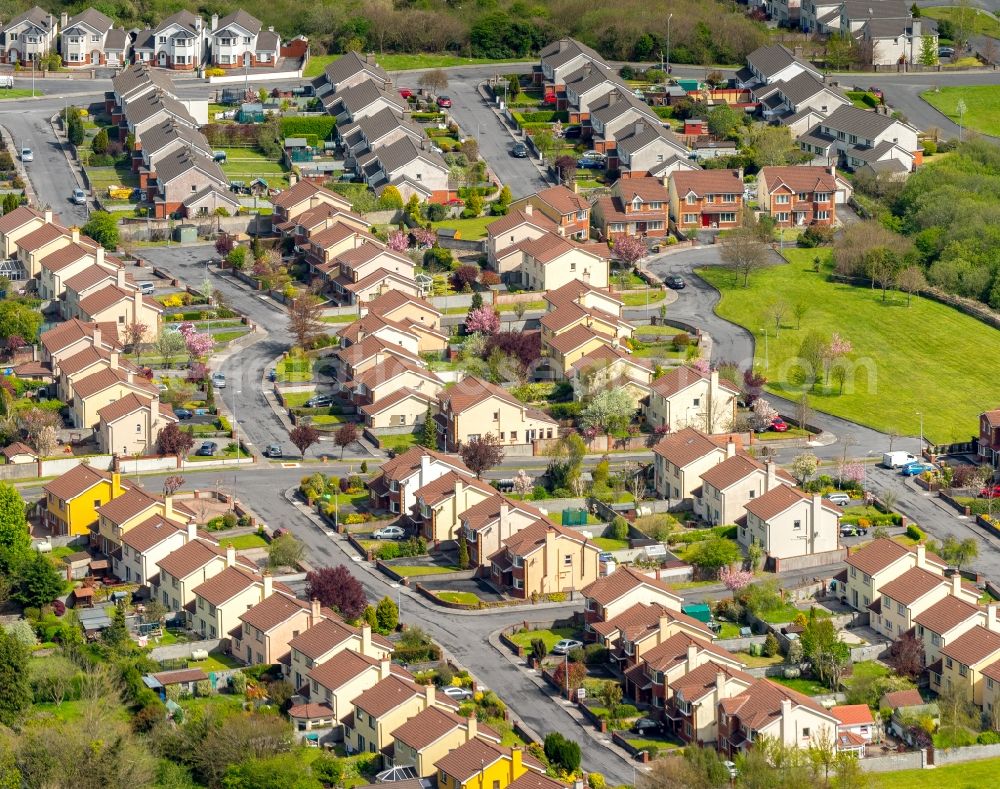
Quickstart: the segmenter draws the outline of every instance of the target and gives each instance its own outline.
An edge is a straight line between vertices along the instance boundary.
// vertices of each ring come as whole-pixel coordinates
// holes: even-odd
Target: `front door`
[[[702,227],[707,228],[711,226],[711,215],[706,213],[701,214],[701,221]]]
[[[158,65],[161,67],[166,67],[167,61],[167,56],[165,52],[161,51],[158,56]]]

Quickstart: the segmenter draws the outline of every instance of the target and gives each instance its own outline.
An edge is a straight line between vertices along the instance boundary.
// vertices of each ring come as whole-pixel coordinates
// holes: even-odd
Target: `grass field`
[[[753,274],[748,289],[735,284],[732,272],[717,268],[701,271],[704,277],[723,292],[718,314],[751,330],[756,336],[756,363],[766,370],[769,391],[798,400],[802,389],[792,382],[801,341],[812,330],[829,337],[835,331],[854,345],[851,359],[855,368],[842,395],[835,384],[808,392],[811,407],[885,431],[895,429],[909,436],[919,432],[919,412],[923,413],[924,435],[937,444],[968,438],[969,425],[975,425],[983,404],[998,402],[1000,391],[993,362],[981,349],[996,346],[1000,335],[996,330],[945,305],[915,297],[907,308],[905,294],[891,293],[883,304],[880,291],[829,282],[811,269],[816,250],[796,249],[785,251],[790,263]],[[764,313],[779,295],[788,304],[804,303],[808,309],[798,331],[791,313],[785,317],[778,338]],[[829,271],[830,250],[820,250],[824,273]],[[766,366],[763,327],[768,330]]]
[[[640,293],[633,293],[619,294],[626,307],[636,307],[650,305],[660,302],[665,298],[666,291],[659,289],[651,289]]]
[[[990,14],[974,8],[968,10],[976,13],[972,26],[973,34],[989,36],[995,38],[1000,38],[1000,21]],[[921,15],[937,20],[946,20],[954,22],[959,9],[958,7],[930,7],[921,9]]]
[[[615,551],[628,549],[630,544],[627,540],[619,540],[611,538],[599,537],[595,537],[591,541],[603,551]]]
[[[821,683],[815,680],[807,678],[796,678],[788,679],[781,677],[773,677],[772,680],[793,690],[808,696],[813,696],[827,694],[831,692],[829,688]]]
[[[956,123],[961,123],[964,127],[990,135],[1000,135],[1000,85],[978,85],[976,86],[957,86],[925,91],[920,95],[923,99]],[[958,110],[958,100],[964,101],[966,108],[964,113],[960,118]]]
[[[228,538],[224,538],[220,540],[220,547],[226,547],[231,544],[238,550],[243,550],[263,547],[267,547],[268,543],[264,538],[256,534],[246,534]]]
[[[435,596],[444,602],[467,605],[476,605],[481,601],[476,595],[470,592],[434,592]]]
[[[482,65],[492,63],[500,63],[521,62],[520,59],[498,61],[478,58],[467,58],[444,54],[390,54],[376,56],[377,63],[388,72],[452,67],[466,65]],[[304,71],[304,77],[314,77],[322,74],[326,66],[331,62],[337,59],[342,55],[323,55],[311,57]]]
[[[259,177],[264,178],[272,187],[280,187],[286,183],[285,168],[277,161],[268,158],[258,151],[250,148],[221,148],[227,155],[227,161],[221,165],[224,173],[232,180],[241,180],[248,182]]]
[[[512,642],[525,649],[530,649],[531,643],[534,639],[542,639],[546,645],[547,652],[550,652],[558,641],[569,638],[574,638],[578,632],[575,628],[569,627],[539,630],[522,630],[513,634],[509,637]]]
[[[457,231],[460,238],[466,240],[474,240],[486,237],[486,226],[500,218],[495,216],[482,216],[466,219],[448,219],[438,222],[432,223],[433,229],[449,229]]]
[[[1000,767],[1000,758],[938,767],[933,770],[912,770],[878,774],[875,785],[879,789],[981,789],[996,782],[996,775]]]
[[[0,100],[30,97],[34,94],[31,89],[20,89],[12,88],[10,89],[0,89]],[[40,91],[36,90],[35,95],[41,95]],[[71,113],[69,117],[73,117]]]

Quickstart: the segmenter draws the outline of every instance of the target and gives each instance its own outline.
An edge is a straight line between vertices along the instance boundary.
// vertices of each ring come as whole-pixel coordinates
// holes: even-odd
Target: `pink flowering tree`
[[[517,472],[513,479],[513,484],[514,492],[520,495],[527,495],[531,493],[533,489],[533,478],[522,469]]]
[[[483,306],[470,310],[466,319],[466,328],[468,332],[490,335],[496,334],[500,329],[500,319],[498,315],[491,306],[483,305]]]
[[[837,333],[833,333],[827,348],[827,380],[829,380],[832,367],[832,373],[839,385],[839,393],[843,393],[848,371],[845,361],[852,351],[853,347],[851,342]]]
[[[436,232],[432,230],[418,227],[412,230],[411,233],[418,248],[429,248],[433,246],[436,241]]]
[[[690,363],[690,367],[700,373],[706,374],[711,371],[710,363],[704,359],[698,359]]]
[[[196,358],[201,358],[206,357],[211,353],[214,348],[214,341],[210,334],[195,332],[193,331],[186,334],[184,338],[187,350],[191,357]]]
[[[857,461],[849,461],[840,464],[838,474],[842,482],[861,483],[865,478],[866,474],[866,470],[863,464]]]
[[[409,235],[401,230],[394,230],[389,234],[387,242],[387,247],[394,252],[401,253],[406,251],[409,246]]]
[[[736,569],[726,566],[720,570],[719,577],[724,586],[732,592],[734,596],[741,590],[751,583],[753,579],[753,574],[750,570]]]
[[[756,431],[762,432],[768,430],[771,426],[773,422],[779,415],[777,411],[772,407],[768,401],[763,398],[757,398],[753,404],[750,419],[751,427]]]
[[[647,249],[643,240],[634,236],[620,235],[615,238],[612,248],[612,253],[614,258],[624,263],[630,268],[635,266],[647,255]]]

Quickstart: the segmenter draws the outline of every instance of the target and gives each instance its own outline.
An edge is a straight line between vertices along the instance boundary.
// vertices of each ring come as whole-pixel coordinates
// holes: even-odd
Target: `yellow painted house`
[[[506,789],[529,770],[543,775],[545,771],[542,764],[518,748],[509,748],[475,737],[459,747],[452,750],[437,762],[438,789]]]
[[[87,535],[99,519],[98,508],[123,494],[129,488],[124,486],[120,474],[101,471],[81,464],[45,485],[46,506],[45,515],[46,525],[55,533],[62,535]]]

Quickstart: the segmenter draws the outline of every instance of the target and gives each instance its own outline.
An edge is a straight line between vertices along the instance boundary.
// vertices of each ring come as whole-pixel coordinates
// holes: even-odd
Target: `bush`
[[[770,657],[776,656],[780,650],[780,645],[774,633],[769,631],[763,645],[763,651],[765,656]]]
[[[977,737],[976,744],[985,745],[1000,744],[1000,733],[992,730],[987,730],[980,733]]]
[[[599,665],[608,661],[609,657],[609,650],[600,644],[592,643],[584,647],[585,658],[584,659],[585,663],[589,665]]]
[[[428,219],[433,222],[441,221],[447,216],[447,209],[444,205],[437,203],[431,203],[427,205],[426,213]]]
[[[624,541],[628,539],[629,531],[629,523],[625,518],[619,515],[614,518],[611,523],[608,530],[608,536],[612,539]]]
[[[551,417],[557,420],[574,420],[578,418],[583,410],[584,404],[579,402],[558,403],[554,403],[547,406],[547,411]]]
[[[925,540],[927,536],[926,533],[915,524],[910,524],[906,530],[906,536],[911,539],[919,542]]]
[[[574,773],[579,769],[581,761],[581,750],[579,744],[566,738],[560,732],[551,732],[545,736],[544,745],[544,754],[550,763],[568,773]]]
[[[682,332],[675,335],[672,339],[672,344],[675,349],[678,350],[685,348],[690,345],[691,339],[687,333]]]
[[[927,139],[922,142],[922,147],[924,151],[925,155],[930,156],[935,154],[938,150],[938,146],[936,141]]]
[[[326,115],[313,117],[289,116],[281,117],[281,132],[284,137],[299,137],[313,135],[320,140],[327,140],[331,138],[336,124],[335,118]]]

